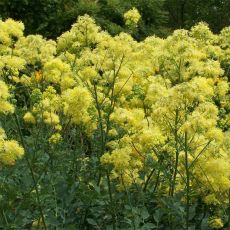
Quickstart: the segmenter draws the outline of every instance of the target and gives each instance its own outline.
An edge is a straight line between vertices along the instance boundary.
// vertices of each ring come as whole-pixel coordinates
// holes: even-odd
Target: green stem
[[[157,176],[154,188],[153,192],[154,191],[155,194],[157,188],[159,184],[160,176],[160,170],[158,170]]]
[[[96,85],[95,84],[93,85],[94,89],[95,98],[97,113],[98,111],[98,116],[100,132],[100,137],[101,147],[101,151],[99,155],[97,155],[98,160],[99,162],[100,158],[104,153],[104,136],[103,123],[101,111],[100,105],[98,100],[97,89]],[[101,180],[101,170],[99,167],[99,174],[98,178],[97,185],[99,185]]]
[[[174,134],[175,142],[176,153],[175,166],[172,182],[171,188],[170,190],[170,194],[173,198],[174,195],[174,193],[176,182],[176,178],[178,171],[178,167],[179,155],[178,138],[178,117],[179,113],[178,108],[176,111],[175,126]]]
[[[155,171],[155,169],[152,169],[152,170],[147,178],[147,179],[144,185],[143,192],[145,192],[147,188],[149,182],[151,178]]]
[[[196,157],[191,164],[190,163],[189,169],[192,168],[193,164],[194,165],[201,155],[207,148],[211,142],[210,140],[204,147],[197,155]]]
[[[2,210],[2,213],[4,220],[5,221],[7,226],[9,225],[7,218],[5,214],[4,210]]]
[[[132,219],[133,229],[136,230],[135,219],[134,215],[133,214],[133,208],[129,192],[124,182],[122,174],[121,173],[121,178],[122,184],[125,190],[128,202],[132,212]]]
[[[107,177],[107,181],[109,193],[110,201],[110,203],[112,207],[112,218],[113,230],[116,230],[116,224],[114,210],[114,205],[112,193],[111,186],[111,184],[108,169],[106,173]]]
[[[185,162],[186,178],[186,229],[188,230],[189,228],[189,205],[190,199],[189,195],[190,191],[190,177],[189,170],[188,153],[188,145],[187,147],[188,135],[186,131],[185,134]]]
[[[25,154],[25,158],[29,168],[34,185],[36,196],[38,204],[40,214],[42,219],[43,225],[45,230],[47,230],[47,228],[44,215],[41,204],[41,202],[39,194],[38,187],[36,182],[34,173],[33,168],[31,164],[27,155],[28,154]],[[18,118],[16,114],[17,113],[14,113],[14,117],[16,122],[18,131],[22,145],[26,153],[28,153],[27,147],[25,143],[21,129],[20,123]]]

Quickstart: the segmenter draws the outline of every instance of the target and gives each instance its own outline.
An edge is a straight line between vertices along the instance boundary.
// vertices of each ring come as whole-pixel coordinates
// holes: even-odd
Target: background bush
[[[215,32],[219,32],[224,27],[229,25],[230,21],[230,12],[229,14],[230,2],[227,0],[215,0],[205,1],[195,0],[191,1],[185,0],[74,0],[35,0],[31,1],[27,0],[1,0],[0,5],[0,16],[4,19],[10,17],[14,19],[24,21],[26,34],[34,34],[38,33],[48,38],[55,38],[65,31],[69,29],[79,15],[88,14],[95,18],[97,23],[112,34],[116,34],[122,31],[126,30],[123,20],[123,13],[134,6],[139,10],[142,16],[141,26],[134,33],[135,38],[139,40],[153,34],[165,37],[175,29],[180,28],[184,28],[188,29],[193,25],[201,21],[205,21],[209,24],[211,29]]]

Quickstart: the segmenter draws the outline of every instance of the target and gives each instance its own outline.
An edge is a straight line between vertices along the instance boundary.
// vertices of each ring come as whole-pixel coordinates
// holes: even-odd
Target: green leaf
[[[148,211],[146,207],[143,207],[141,210],[141,216],[144,220],[148,218],[150,217],[148,216],[150,216]]]
[[[90,225],[97,226],[97,224],[93,219],[89,218],[87,218],[87,221]]]

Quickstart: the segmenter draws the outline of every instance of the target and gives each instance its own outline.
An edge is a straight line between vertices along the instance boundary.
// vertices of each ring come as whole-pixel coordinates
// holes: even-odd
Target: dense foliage
[[[188,30],[175,30],[173,34],[165,39],[152,36],[139,43],[126,33],[113,36],[102,30],[90,16],[86,15],[79,18],[69,31],[62,34],[57,40],[47,40],[39,35],[23,36],[24,24],[9,19],[0,23],[0,182],[0,228],[5,229],[173,229],[228,229],[230,225],[229,209],[230,185],[230,124],[229,105],[230,27],[226,27],[217,35],[212,33],[206,24],[200,23]],[[137,10],[134,8],[124,15],[125,24],[132,34],[141,19]]]
[[[136,29],[133,34],[137,40],[141,40],[150,35],[155,34],[159,36],[164,37],[169,34],[175,29],[182,28],[188,29],[195,24],[201,21],[207,22],[210,26],[211,30],[217,33],[223,28],[230,24],[230,0],[141,0],[32,0],[0,0],[0,17],[5,20],[10,17],[16,20],[21,20],[25,25],[25,34],[38,33],[48,38],[55,38],[65,31],[68,30],[75,21],[77,17],[86,13],[95,18],[97,24],[114,35],[127,30],[123,20],[123,14],[129,9],[133,7],[137,8],[141,14],[142,18],[140,22],[140,27]]]
[[[70,29],[71,25],[75,22],[77,17],[81,15],[87,14],[95,18],[96,22],[104,29],[110,32],[109,33],[114,35],[127,30],[123,20],[123,14],[129,9],[133,7],[138,8],[142,15],[141,27],[135,31],[135,36],[140,39],[147,36],[150,33],[154,32],[163,35],[169,30],[161,27],[165,26],[167,18],[167,13],[163,8],[164,0],[141,0],[143,1],[135,0],[35,0],[31,1],[25,0],[1,0],[0,5],[0,15],[3,19],[7,19],[9,17],[14,19],[23,21],[25,25],[25,29],[26,34],[37,33],[41,34],[48,38],[55,38],[65,31]]]

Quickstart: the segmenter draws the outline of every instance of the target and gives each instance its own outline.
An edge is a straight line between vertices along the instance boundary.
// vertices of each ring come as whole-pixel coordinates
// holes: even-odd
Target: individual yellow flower
[[[52,125],[56,125],[60,123],[60,120],[58,115],[52,112],[44,111],[43,114],[43,119],[46,124]]]
[[[62,137],[60,133],[56,133],[52,135],[49,139],[49,143],[56,144],[60,143],[62,139]]]
[[[62,126],[59,124],[58,124],[54,127],[56,131],[61,131],[62,130]]]
[[[0,140],[0,163],[8,165],[12,165],[15,164],[15,160],[22,157],[24,154],[24,149],[14,140]]]
[[[27,112],[24,116],[23,118],[26,123],[28,123],[35,124],[36,122],[36,120],[34,116],[31,112]]]

